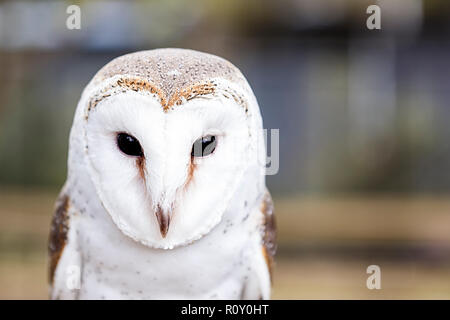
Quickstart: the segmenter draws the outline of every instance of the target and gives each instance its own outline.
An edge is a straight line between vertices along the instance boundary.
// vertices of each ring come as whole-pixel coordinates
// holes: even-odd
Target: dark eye
[[[134,137],[125,133],[119,133],[117,136],[117,144],[119,149],[124,153],[131,156],[139,156],[139,157],[143,156],[143,152],[140,144],[138,140]]]
[[[216,137],[214,136],[209,135],[196,140],[193,145],[191,156],[196,157],[203,157],[209,155],[213,153],[216,147],[217,143]]]

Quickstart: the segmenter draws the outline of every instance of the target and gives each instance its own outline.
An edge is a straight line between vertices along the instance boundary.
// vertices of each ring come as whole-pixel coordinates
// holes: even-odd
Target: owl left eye
[[[192,148],[191,156],[196,157],[204,157],[213,153],[215,149],[217,144],[217,140],[215,136],[209,135],[204,137],[203,137],[195,141]]]
[[[140,144],[138,140],[134,137],[125,133],[119,133],[117,136],[117,144],[119,149],[124,153],[131,156],[136,156],[141,157],[143,156],[143,152]]]

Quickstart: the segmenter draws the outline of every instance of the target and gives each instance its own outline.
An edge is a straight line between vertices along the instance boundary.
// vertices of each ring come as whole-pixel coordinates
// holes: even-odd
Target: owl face
[[[101,101],[90,113],[86,125],[85,141],[91,175],[103,205],[121,231],[135,240],[152,247],[170,248],[196,240],[211,230],[220,220],[249,162],[248,155],[252,150],[245,110],[233,100],[219,97],[197,98],[168,110],[163,109],[160,102],[152,96],[133,91],[125,91]]]
[[[169,249],[195,241],[207,234],[220,222],[234,195],[249,188],[249,184],[264,186],[264,163],[259,161],[265,156],[261,118],[256,100],[247,82],[237,68],[221,58],[196,51],[180,49],[158,49],[129,54],[115,59],[100,70],[85,89],[78,105],[71,134],[69,158],[69,178],[87,174],[94,186],[98,199],[119,230],[136,241],[153,248]]]

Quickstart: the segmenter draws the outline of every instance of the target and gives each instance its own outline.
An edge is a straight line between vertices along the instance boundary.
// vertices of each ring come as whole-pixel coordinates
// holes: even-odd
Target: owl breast
[[[252,267],[248,257],[257,253],[259,240],[256,233],[239,227],[233,229],[230,221],[219,224],[209,235],[190,245],[169,250],[148,248],[122,235],[112,224],[103,222],[98,219],[87,218],[79,223],[78,241],[83,252],[83,268],[80,291],[78,298],[83,299],[235,299],[241,299],[243,287]],[[93,229],[103,229],[109,225],[110,229],[94,233]],[[247,235],[245,240],[242,235]]]

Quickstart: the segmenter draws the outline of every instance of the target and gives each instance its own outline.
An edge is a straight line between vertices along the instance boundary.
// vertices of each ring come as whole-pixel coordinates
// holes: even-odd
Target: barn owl
[[[265,186],[265,157],[265,148],[260,111],[255,96],[241,72],[228,61],[213,55],[185,49],[157,49],[128,54],[112,60],[97,73],[83,91],[76,110],[69,140],[68,175],[57,202],[52,222],[49,243],[50,298],[56,299],[270,299],[271,272],[275,250],[275,230],[272,200]]]

